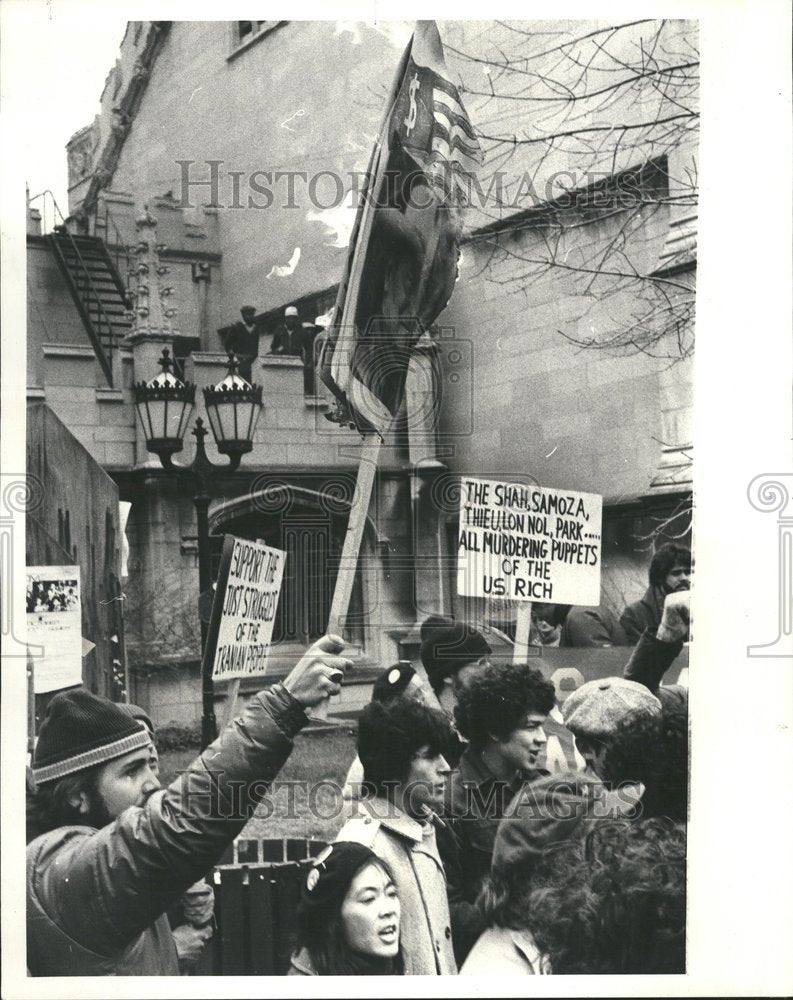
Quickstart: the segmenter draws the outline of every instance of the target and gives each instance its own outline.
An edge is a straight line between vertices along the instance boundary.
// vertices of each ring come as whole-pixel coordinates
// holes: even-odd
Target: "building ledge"
[[[28,386],[26,392],[26,398],[28,402],[40,401],[46,399],[46,391],[44,387]]]
[[[113,403],[125,401],[124,393],[122,389],[112,388],[106,388],[98,387],[96,390],[96,398],[98,403]]]
[[[323,396],[304,396],[304,406],[308,409],[327,409],[329,405],[328,401]]]
[[[297,356],[285,355],[269,355],[259,356],[258,360],[262,367],[287,368],[298,368],[302,370],[303,366],[302,358]]]
[[[50,343],[41,345],[42,354],[46,357],[64,357],[83,358],[87,360],[93,360],[95,356],[93,348],[90,346]]]

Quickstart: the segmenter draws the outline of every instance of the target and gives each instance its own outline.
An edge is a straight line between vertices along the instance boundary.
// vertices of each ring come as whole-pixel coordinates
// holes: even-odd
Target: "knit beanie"
[[[454,625],[455,621],[453,618],[439,615],[431,615],[422,622],[420,629],[420,643],[424,643],[432,634],[440,629],[445,629]]]
[[[441,679],[454,674],[463,666],[490,654],[492,650],[480,632],[473,628],[460,622],[455,622],[448,626],[429,629],[420,649],[420,657],[431,685],[436,689]]]
[[[565,724],[573,734],[601,739],[610,737],[620,724],[629,718],[645,715],[658,717],[661,713],[661,703],[645,685],[619,677],[611,677],[587,682],[571,693],[562,704],[562,712]]]
[[[131,703],[117,703],[117,706],[136,720],[143,723],[148,729],[152,737],[154,736],[154,727],[150,717],[146,711],[141,707]]]
[[[149,745],[151,735],[141,727],[140,723],[118,705],[95,695],[83,688],[77,688],[56,695],[51,701],[41,726],[33,761],[33,776],[37,785],[61,779],[66,776],[98,765]]]
[[[342,841],[330,845],[315,859],[303,885],[297,913],[298,921],[307,938],[312,938],[323,932],[334,917],[339,913],[343,901],[356,874],[368,863],[374,863],[383,868],[383,863],[371,849],[359,843]]]
[[[372,690],[372,701],[385,702],[393,698],[398,697],[404,693],[416,673],[412,666],[406,662],[400,662],[383,671],[375,681]]]

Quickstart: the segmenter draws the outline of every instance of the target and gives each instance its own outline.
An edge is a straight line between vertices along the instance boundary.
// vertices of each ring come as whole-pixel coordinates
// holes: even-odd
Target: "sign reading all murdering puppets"
[[[596,606],[600,601],[602,499],[600,495],[521,484],[465,478],[461,482],[461,505],[457,545],[458,565],[458,593],[465,596]]]
[[[205,656],[213,656],[213,677],[215,681],[240,679],[265,674],[282,581],[286,553],[258,542],[226,536],[221,560]]]

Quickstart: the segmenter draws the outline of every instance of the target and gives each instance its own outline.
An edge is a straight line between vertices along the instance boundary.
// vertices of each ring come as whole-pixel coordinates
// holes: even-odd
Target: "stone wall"
[[[118,490],[115,484],[49,407],[39,403],[27,408],[27,473],[35,482],[31,493],[38,501],[27,512],[26,565],[57,565],[67,558],[69,564],[79,564],[81,572],[82,634],[96,647],[83,658],[83,681],[92,691],[107,696],[119,695],[111,686],[111,638],[116,637],[123,644],[123,618],[119,599],[121,592],[121,541],[119,523]]]

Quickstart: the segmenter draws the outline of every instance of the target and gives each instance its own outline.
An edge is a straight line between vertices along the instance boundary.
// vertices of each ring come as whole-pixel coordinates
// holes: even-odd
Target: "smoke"
[[[266,276],[267,280],[273,277],[286,277],[293,274],[299,262],[301,255],[301,247],[296,247],[288,263],[284,265],[274,265],[270,270]]]
[[[325,210],[317,209],[312,209],[307,212],[306,219],[310,222],[319,222],[324,224],[326,240],[324,245],[337,248],[346,248],[349,244],[356,215],[356,207],[349,204],[349,200],[346,200],[339,205]]]

